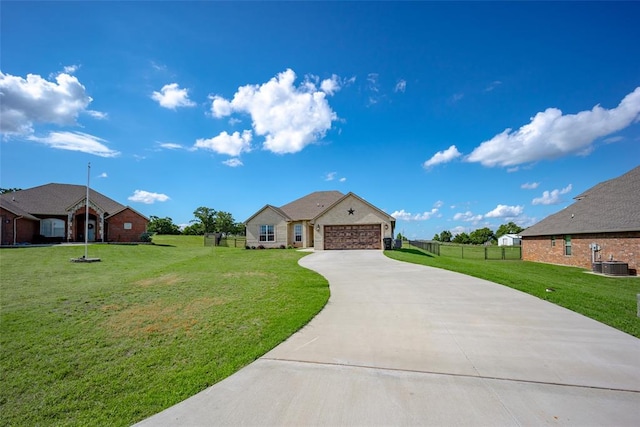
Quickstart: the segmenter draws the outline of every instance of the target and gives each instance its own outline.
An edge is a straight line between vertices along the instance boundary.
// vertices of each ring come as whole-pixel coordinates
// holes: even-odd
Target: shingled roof
[[[17,210],[28,213],[32,215],[66,215],[68,209],[86,197],[86,186],[78,185],[53,183],[27,189],[0,195],[0,199],[2,207],[13,212]],[[93,190],[90,190],[89,198],[94,203],[104,210],[107,215],[117,213],[127,207]]]
[[[317,191],[278,208],[293,220],[311,220],[326,209],[344,196],[344,194],[339,191]]]
[[[522,237],[535,236],[562,235],[611,232],[640,231],[640,165],[620,177],[603,182],[589,189],[576,197],[574,203],[561,211],[548,217],[520,233]]]

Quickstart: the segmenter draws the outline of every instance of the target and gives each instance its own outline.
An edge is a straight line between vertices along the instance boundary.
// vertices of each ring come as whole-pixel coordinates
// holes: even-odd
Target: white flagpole
[[[88,237],[89,215],[89,196],[90,174],[90,161],[88,165],[87,184],[86,191],[85,224],[85,253],[84,258],[87,259],[88,257]]]

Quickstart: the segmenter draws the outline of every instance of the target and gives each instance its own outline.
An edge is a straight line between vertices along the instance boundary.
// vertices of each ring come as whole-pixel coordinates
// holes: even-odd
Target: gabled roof
[[[353,197],[372,208],[372,209],[377,211],[383,215],[388,217],[391,222],[395,222],[395,218],[380,209],[358,196],[352,192],[347,193],[349,194],[344,195],[337,200],[313,218],[313,222],[335,206],[342,202],[344,200],[350,197]]]
[[[86,186],[81,185],[63,184],[52,183],[44,185],[1,195],[0,199],[9,202],[16,207],[23,211],[33,215],[67,215],[67,209],[86,197]],[[124,209],[125,206],[91,189],[89,195],[90,200],[103,209],[108,214]]]
[[[523,237],[532,236],[611,232],[640,231],[640,165],[620,177],[600,183],[577,196],[574,203],[561,211],[548,217],[520,233]]]
[[[339,191],[317,191],[280,207],[280,210],[286,214],[292,221],[306,220],[310,220],[314,218],[341,199],[345,196],[344,194]]]
[[[104,217],[108,219],[112,217],[117,214],[125,210],[129,210],[140,216],[149,222],[149,218],[144,215],[136,210],[129,206],[123,206],[122,209],[118,210],[114,212],[110,212]]]
[[[272,205],[267,204],[267,205],[260,209],[250,217],[246,220],[245,219],[244,224],[248,223],[250,221],[259,214],[267,209],[273,210],[274,211],[284,219],[287,221],[292,221],[292,219],[285,214],[281,209]]]
[[[344,194],[339,191],[316,191],[278,208],[267,204],[246,220],[245,224],[249,222],[260,213],[267,209],[272,209],[280,215],[287,221],[297,221],[308,220],[312,222],[346,198],[350,197],[354,197],[370,207],[388,217],[391,221],[396,222],[394,218],[353,193]]]

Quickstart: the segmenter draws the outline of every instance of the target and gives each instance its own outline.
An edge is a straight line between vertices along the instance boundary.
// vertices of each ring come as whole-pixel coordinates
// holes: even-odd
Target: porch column
[[[67,240],[68,242],[72,241],[73,231],[73,216],[74,216],[72,211],[68,211],[67,228]]]
[[[104,229],[104,212],[101,211],[100,214],[100,237],[102,242],[105,242]]]

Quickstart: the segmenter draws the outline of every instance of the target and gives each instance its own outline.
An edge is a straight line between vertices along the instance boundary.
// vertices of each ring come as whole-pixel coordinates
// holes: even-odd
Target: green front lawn
[[[445,269],[492,281],[522,291],[564,307],[611,326],[634,336],[640,338],[640,320],[637,316],[637,294],[640,294],[640,278],[636,277],[623,278],[607,277],[591,274],[582,269],[555,265],[520,261],[486,261],[482,259],[463,259],[432,255],[414,247],[391,251],[385,251],[386,255],[393,259]],[[553,289],[552,293],[546,290]]]
[[[91,245],[88,256],[102,258],[100,263],[70,263],[70,259],[84,254],[84,246],[62,246],[0,250],[0,425],[129,425],[191,396],[231,374],[262,355],[307,323],[325,304],[329,296],[328,284],[324,278],[299,266],[296,262],[305,254],[290,250],[251,250],[203,246],[202,236],[158,236],[153,240],[160,245]]]

